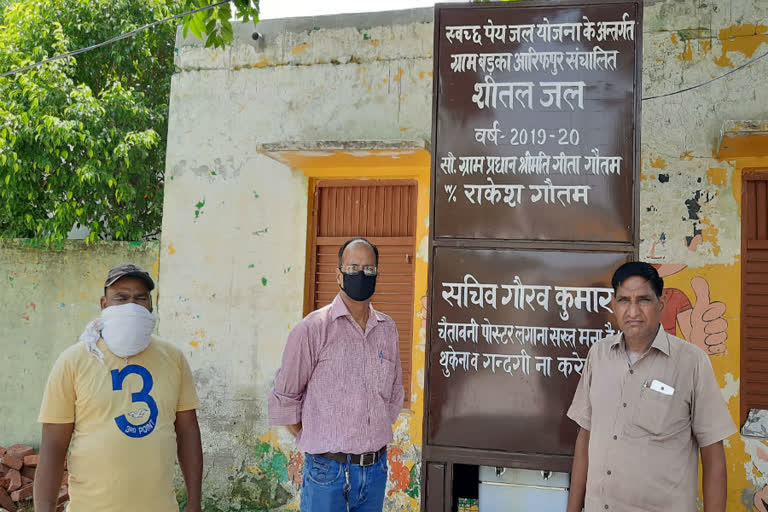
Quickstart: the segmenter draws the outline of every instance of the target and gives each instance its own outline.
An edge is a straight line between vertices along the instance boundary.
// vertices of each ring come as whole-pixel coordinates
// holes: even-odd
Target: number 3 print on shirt
[[[114,418],[119,430],[130,437],[139,438],[146,436],[154,430],[158,414],[157,406],[153,397],[149,394],[153,386],[153,378],[147,369],[141,366],[135,365],[129,365],[119,371],[115,369],[111,371],[113,391],[118,391],[122,390],[123,381],[128,375],[135,374],[140,376],[143,381],[143,386],[141,392],[132,393],[132,403],[143,402],[149,407],[150,413],[149,417],[146,422],[140,425],[134,425],[129,422],[124,414]]]

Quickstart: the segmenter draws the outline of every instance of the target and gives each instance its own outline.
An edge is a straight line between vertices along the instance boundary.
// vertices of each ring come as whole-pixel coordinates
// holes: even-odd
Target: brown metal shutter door
[[[741,424],[745,421],[750,408],[768,409],[768,173],[744,174],[742,209],[742,296],[741,319]]]
[[[340,246],[350,237],[363,236],[376,245],[379,251],[379,276],[373,302],[374,307],[392,317],[398,328],[406,407],[410,405],[411,357],[415,284],[415,245],[417,184],[409,180],[329,180],[318,182],[315,190],[310,291],[310,308],[317,309],[330,303],[339,291],[335,276]]]

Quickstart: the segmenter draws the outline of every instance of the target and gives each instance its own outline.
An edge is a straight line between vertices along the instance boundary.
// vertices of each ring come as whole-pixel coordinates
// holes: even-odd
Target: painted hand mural
[[[726,349],[725,343],[727,339],[727,321],[723,318],[727,307],[721,302],[711,302],[708,283],[703,277],[694,277],[690,282],[696,296],[696,303],[692,309],[690,318],[691,326],[689,341],[698,345],[710,354],[723,353]]]
[[[754,503],[755,509],[759,512],[768,512],[768,486],[766,486],[761,489],[755,493],[754,498]]]
[[[710,355],[726,352],[727,330],[728,324],[724,317],[726,310],[726,305],[722,302],[711,300],[709,284],[706,279],[700,276],[696,276],[691,279],[691,287],[694,293],[694,302],[681,290],[673,287],[665,288],[664,293],[667,303],[662,319],[662,325],[668,333],[675,335],[679,326],[681,338],[697,345]],[[655,265],[660,276],[664,278],[675,274],[685,269],[687,265],[673,264]]]

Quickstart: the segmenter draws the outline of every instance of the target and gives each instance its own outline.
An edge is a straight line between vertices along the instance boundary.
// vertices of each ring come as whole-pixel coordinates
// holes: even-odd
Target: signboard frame
[[[639,189],[641,158],[642,48],[643,0],[524,0],[519,2],[466,4],[436,4],[434,20],[432,146],[430,210],[430,219],[428,295],[425,371],[424,376],[424,399],[422,471],[422,509],[431,512],[451,510],[452,500],[451,490],[455,464],[482,465],[528,469],[570,472],[573,456],[458,447],[430,444],[429,435],[432,418],[430,407],[430,377],[433,370],[431,357],[432,345],[440,341],[433,339],[433,328],[438,319],[433,318],[433,300],[435,289],[435,269],[433,263],[438,248],[479,249],[517,249],[538,251],[583,252],[609,252],[626,254],[626,260],[637,259],[639,247]],[[436,238],[435,233],[437,178],[440,167],[435,136],[438,132],[438,111],[440,88],[440,42],[443,13],[465,10],[487,10],[490,15],[494,10],[557,9],[607,7],[612,6],[632,6],[635,12],[634,55],[634,93],[632,171],[632,210],[631,243],[601,242],[586,240],[571,241],[553,240],[513,240],[494,238]]]

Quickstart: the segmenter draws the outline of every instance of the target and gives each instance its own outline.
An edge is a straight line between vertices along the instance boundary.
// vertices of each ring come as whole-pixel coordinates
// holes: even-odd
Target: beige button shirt
[[[590,433],[585,512],[617,511],[622,512],[695,512],[698,477],[698,448],[723,440],[737,431],[718,386],[708,356],[696,346],[669,334],[660,328],[648,352],[631,366],[620,334],[603,339],[590,349],[580,381],[567,415]]]

